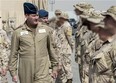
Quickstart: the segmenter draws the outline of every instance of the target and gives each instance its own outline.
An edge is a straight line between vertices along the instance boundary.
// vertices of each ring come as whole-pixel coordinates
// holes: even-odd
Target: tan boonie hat
[[[91,16],[91,12],[95,11],[93,10],[95,9],[89,9],[91,10],[84,11],[80,16],[81,18],[86,19],[90,16]]]
[[[88,10],[94,7],[90,4],[85,2],[81,2],[75,5],[72,6],[76,7],[74,8],[80,10],[78,11],[83,11]]]
[[[55,9],[55,14],[60,13],[61,13],[63,12],[59,9],[57,9],[56,11]]]
[[[64,12],[62,12],[61,15],[58,16],[58,18],[70,19],[69,18],[68,13]]]
[[[89,22],[96,23],[96,24],[101,22],[104,18],[104,16],[102,16],[100,11],[93,11],[93,13],[92,11],[90,15],[87,19]]]
[[[115,21],[116,19],[116,6],[111,6],[107,11],[107,12],[102,13],[102,15],[107,16],[107,15],[111,16]]]

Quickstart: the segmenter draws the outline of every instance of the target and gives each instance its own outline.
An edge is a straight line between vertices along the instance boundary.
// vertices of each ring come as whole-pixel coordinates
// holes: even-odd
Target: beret
[[[39,18],[46,17],[48,17],[49,14],[48,11],[47,11],[43,9],[42,9],[38,11]]]

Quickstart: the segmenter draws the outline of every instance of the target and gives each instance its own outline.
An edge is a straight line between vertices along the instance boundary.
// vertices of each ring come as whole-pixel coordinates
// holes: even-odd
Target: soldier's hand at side
[[[4,77],[7,73],[7,68],[2,68],[1,73]]]
[[[18,80],[17,76],[13,76],[12,79],[13,82],[16,83],[18,82]]]
[[[57,71],[58,70],[53,70],[51,76],[55,79],[56,79],[58,74]]]

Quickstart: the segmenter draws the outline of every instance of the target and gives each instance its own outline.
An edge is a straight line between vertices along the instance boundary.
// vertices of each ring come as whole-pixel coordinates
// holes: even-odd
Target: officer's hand
[[[56,79],[58,74],[57,71],[58,70],[53,70],[51,76],[55,79]]]
[[[4,77],[7,73],[7,68],[2,68],[1,73]]]
[[[14,83],[18,83],[18,81],[17,76],[13,76],[12,80]]]

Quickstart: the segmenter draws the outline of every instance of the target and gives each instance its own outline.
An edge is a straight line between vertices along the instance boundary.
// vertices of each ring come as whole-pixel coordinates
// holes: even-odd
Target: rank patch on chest
[[[46,33],[46,30],[44,29],[39,29],[39,33]]]
[[[20,35],[24,35],[28,34],[28,31],[24,31],[20,32]]]

